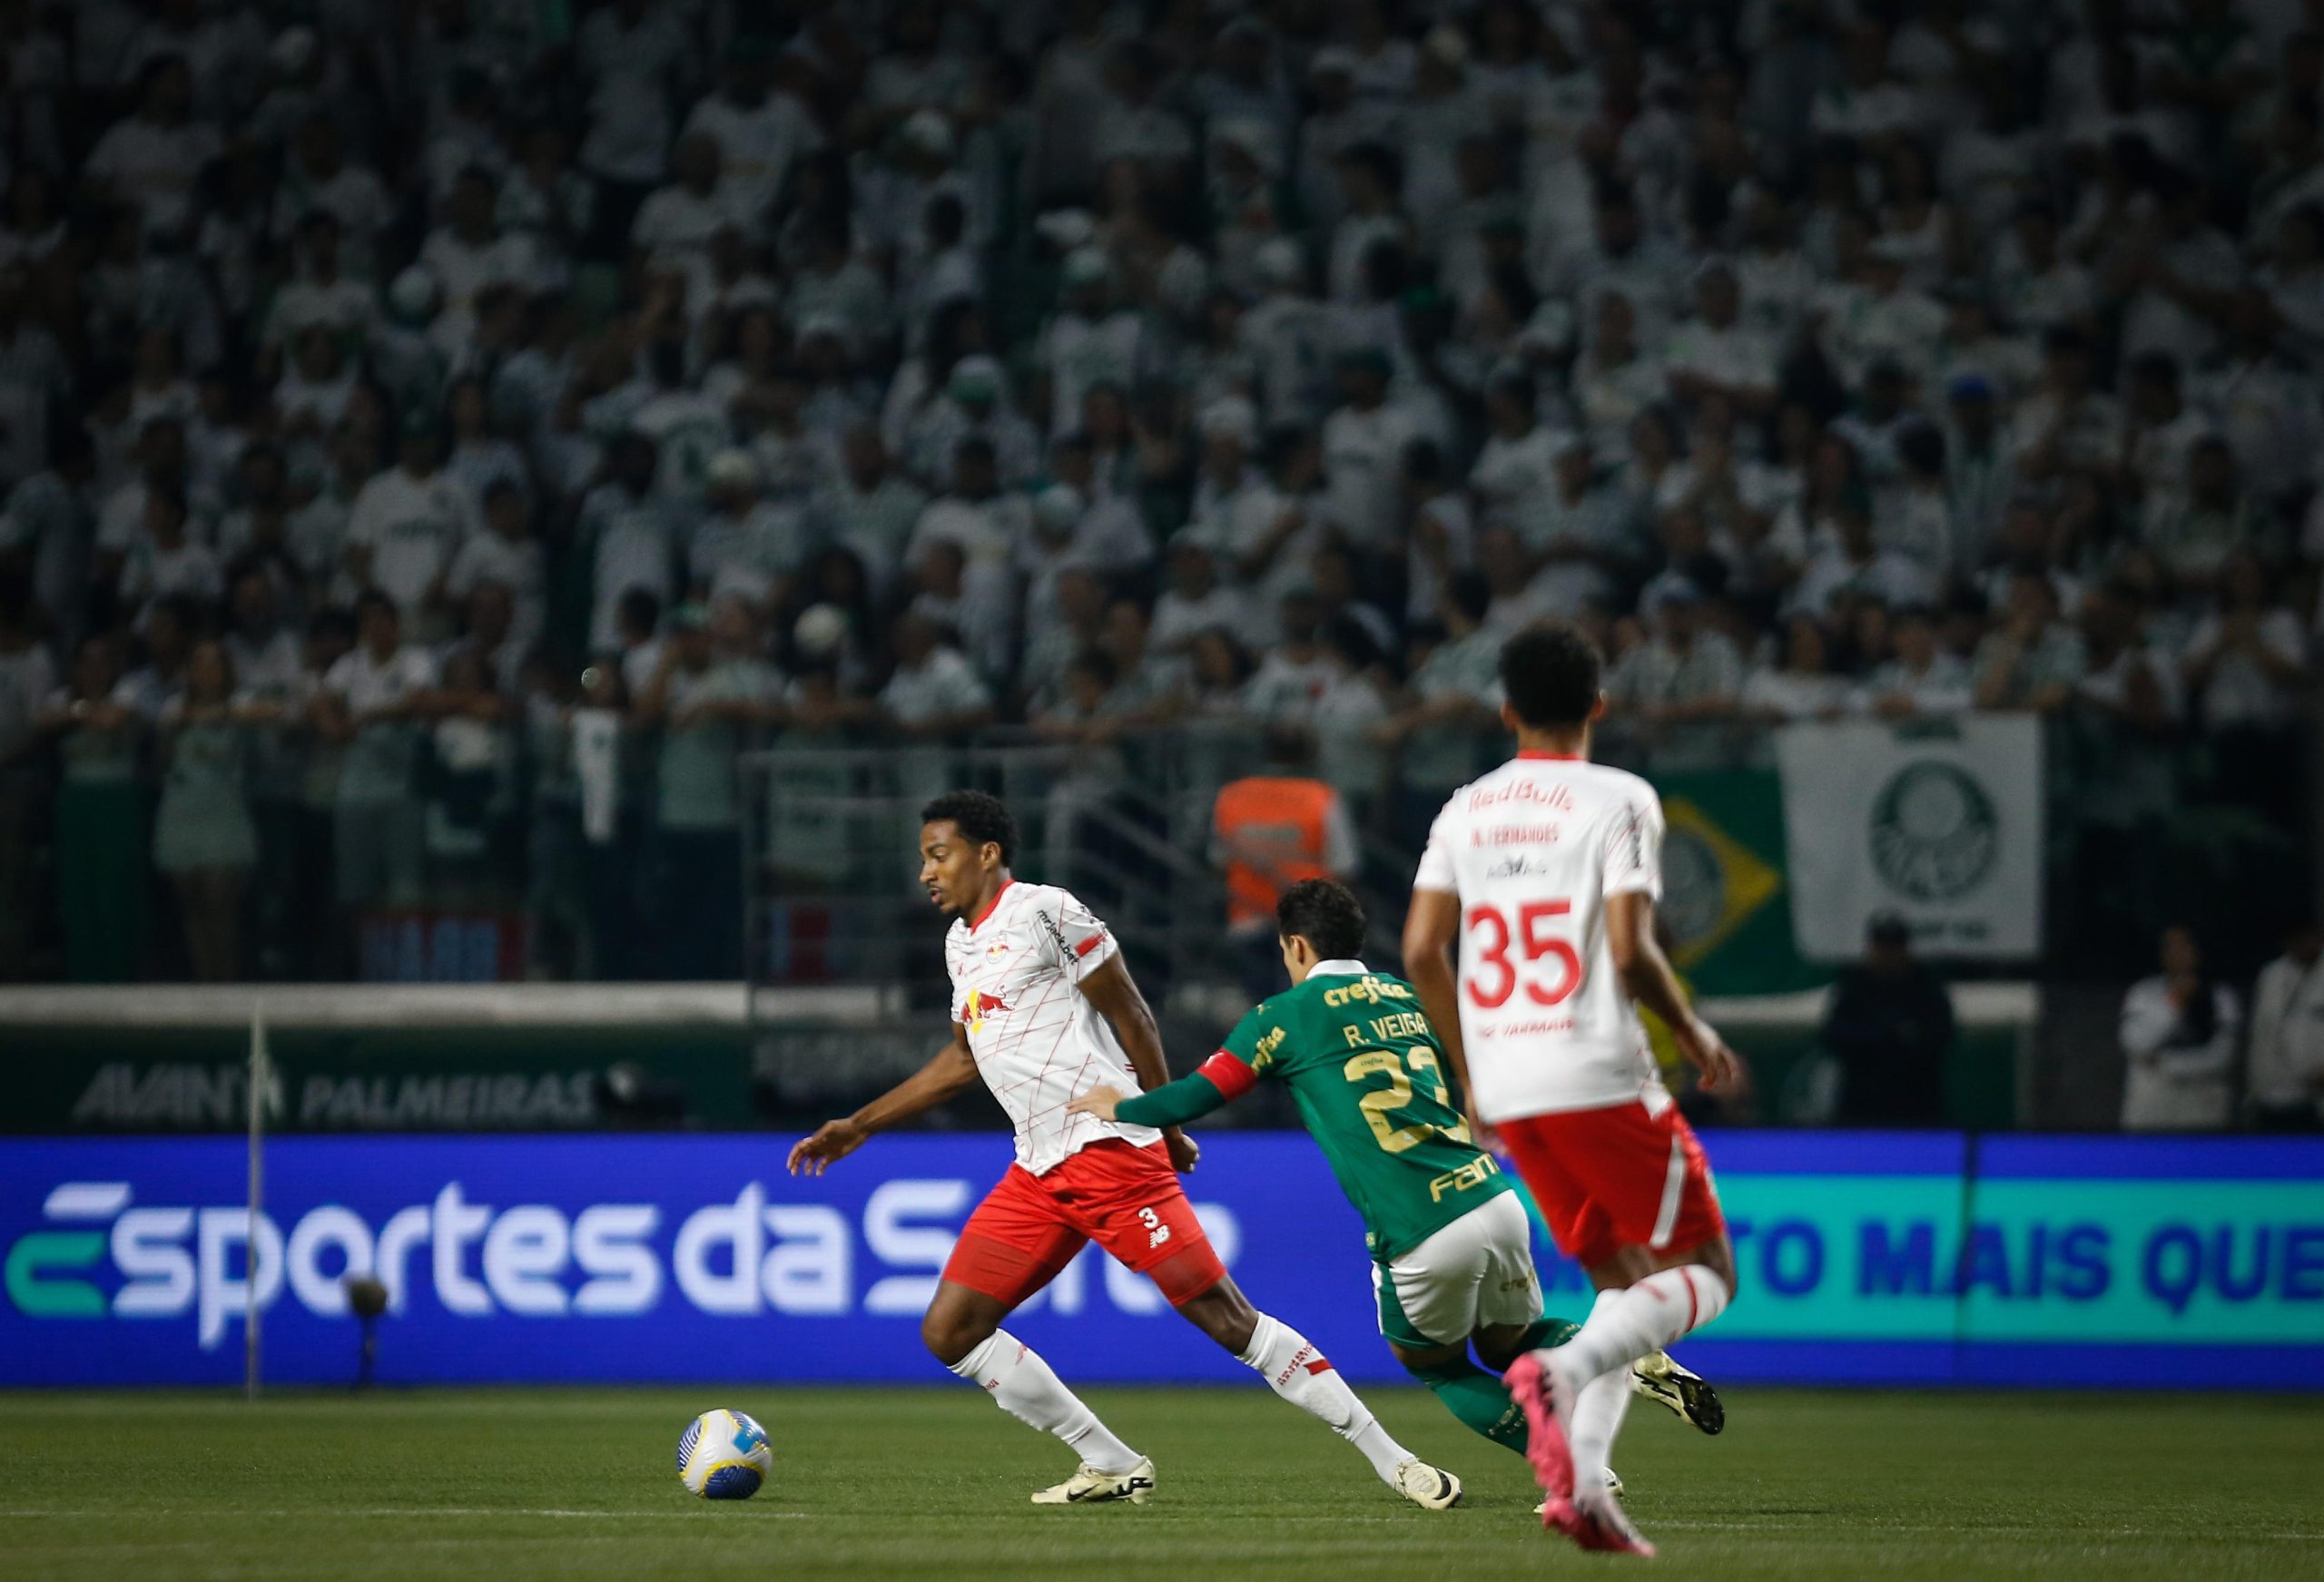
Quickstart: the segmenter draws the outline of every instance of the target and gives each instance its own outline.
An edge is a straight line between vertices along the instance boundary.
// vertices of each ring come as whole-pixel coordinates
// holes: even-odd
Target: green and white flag
[[[1896,912],[1910,925],[1916,948],[1928,955],[1984,959],[2024,959],[2041,950],[2044,836],[2040,722],[2029,714],[1976,714],[1896,724],[1866,722],[1786,726],[1777,736],[1787,839],[1792,923],[1799,953],[1814,960],[1854,959],[1861,955],[1866,921],[1879,912]]]

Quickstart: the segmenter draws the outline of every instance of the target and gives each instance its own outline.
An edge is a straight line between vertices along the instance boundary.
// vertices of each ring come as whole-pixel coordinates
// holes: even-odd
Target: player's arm
[[[1444,890],[1414,889],[1403,929],[1403,948],[1406,978],[1416,991],[1455,1082],[1472,1137],[1480,1147],[1491,1146],[1490,1131],[1476,1113],[1465,1058],[1452,952],[1460,927],[1461,905],[1458,896]]]
[[[1655,937],[1653,898],[1640,889],[1608,896],[1604,905],[1610,956],[1625,988],[1639,1004],[1659,1017],[1669,1029],[1681,1054],[1698,1069],[1705,1091],[1722,1089],[1740,1082],[1740,1063],[1718,1033],[1695,1012]]]
[[[828,1122],[792,1148],[786,1164],[791,1174],[821,1174],[832,1164],[852,1153],[872,1135],[942,1104],[975,1084],[980,1076],[961,1024],[955,1022],[950,1042],[920,1070],[847,1117]]]
[[[1079,989],[1108,1021],[1143,1087],[1150,1092],[1171,1085],[1157,1023],[1118,951],[1079,980]],[[1165,1138],[1173,1164],[1181,1174],[1193,1170],[1200,1149],[1173,1125],[1165,1128]]]
[[[1097,1086],[1073,1100],[1068,1107],[1070,1112],[1091,1114],[1103,1120],[1167,1130],[1187,1124],[1224,1105],[1247,1088],[1256,1078],[1249,1067],[1222,1050],[1195,1072],[1143,1094],[1126,1096],[1108,1086]],[[1240,1073],[1239,1078],[1220,1068],[1222,1062]]]
[[[1243,1017],[1220,1046],[1195,1073],[1140,1094],[1126,1096],[1108,1086],[1092,1088],[1068,1106],[1073,1111],[1096,1115],[1101,1119],[1167,1129],[1197,1118],[1249,1092],[1267,1066],[1271,1051],[1284,1040],[1283,1029],[1264,1003]]]

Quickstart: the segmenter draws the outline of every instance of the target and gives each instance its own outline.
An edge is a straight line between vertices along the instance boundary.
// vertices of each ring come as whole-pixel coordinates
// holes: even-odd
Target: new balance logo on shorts
[[[1167,1225],[1160,1223],[1157,1211],[1149,1206],[1137,1211],[1139,1220],[1149,1230],[1149,1250],[1166,1243],[1171,1237],[1171,1228]]]

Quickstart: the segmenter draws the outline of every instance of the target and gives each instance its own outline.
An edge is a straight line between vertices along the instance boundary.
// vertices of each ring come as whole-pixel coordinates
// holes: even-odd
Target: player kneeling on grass
[[[1522,1455],[1528,1448],[1527,1421],[1498,1374],[1521,1354],[1564,1342],[1580,1326],[1544,1314],[1527,1214],[1512,1179],[1473,1142],[1443,1071],[1438,1041],[1414,989],[1358,961],[1366,919],[1355,895],[1334,881],[1311,879],[1291,886],[1277,903],[1278,942],[1293,987],[1250,1011],[1199,1071],[1140,1096],[1096,1086],[1069,1107],[1108,1121],[1158,1127],[1180,1125],[1244,1094],[1264,1076],[1283,1081],[1349,1200],[1364,1220],[1383,1332],[1400,1361],[1472,1430]],[[1632,1387],[1712,1434],[1723,1426],[1723,1409],[1709,1385],[1658,1351],[1637,1364]]]
[[[931,1108],[982,1079],[1014,1123],[1016,1162],[965,1223],[921,1325],[925,1345],[959,1376],[982,1385],[1002,1409],[1078,1450],[1082,1463],[1071,1479],[1032,1495],[1034,1504],[1144,1503],[1155,1487],[1155,1465],[1112,1433],[1035,1352],[999,1326],[1013,1309],[1048,1284],[1090,1240],[1156,1283],[1177,1312],[1265,1379],[1278,1395],[1319,1419],[1362,1452],[1383,1481],[1423,1508],[1448,1509],[1461,1499],[1460,1480],[1414,1457],[1386,1432],[1324,1357],[1295,1329],[1255,1309],[1225,1270],[1176,1177],[1193,1169],[1199,1151],[1182,1133],[1101,1121],[1068,1104],[1099,1083],[1123,1088],[1167,1081],[1157,1028],[1108,929],[1068,891],[1011,879],[1017,826],[997,798],[965,791],[938,798],[922,811],[921,878],[933,905],[951,921],[945,946],[953,990],[952,1040],[925,1068],[849,1117],[827,1123],[791,1150],[789,1170],[820,1174],[878,1131]]]

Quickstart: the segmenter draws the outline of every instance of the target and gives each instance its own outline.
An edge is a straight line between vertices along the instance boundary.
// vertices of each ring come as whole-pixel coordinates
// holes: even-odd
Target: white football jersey
[[[1100,921],[1068,890],[1011,880],[980,919],[957,919],[946,938],[947,965],[952,986],[951,1017],[962,1026],[983,1080],[1013,1122],[1017,1163],[1038,1176],[1092,1143],[1116,1137],[1142,1147],[1159,1140],[1159,1131],[1066,1112],[1068,1102],[1099,1085],[1134,1095],[1144,1089],[1103,1017],[1078,988],[1084,977],[1118,955],[1119,947]]]
[[[1557,755],[1524,753],[1454,793],[1437,817],[1415,878],[1414,889],[1453,894],[1462,906],[1457,974],[1462,1031],[1477,1112],[1488,1122],[1545,1113],[1606,1106],[1642,1099],[1657,1108],[1668,1103],[1640,1023],[1615,967],[1603,918],[1606,898],[1631,891],[1659,898],[1663,818],[1658,796],[1646,781],[1626,771]]]

